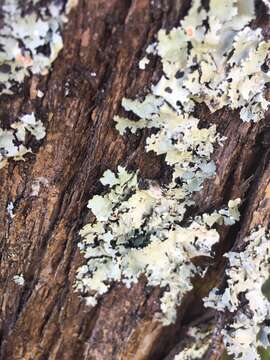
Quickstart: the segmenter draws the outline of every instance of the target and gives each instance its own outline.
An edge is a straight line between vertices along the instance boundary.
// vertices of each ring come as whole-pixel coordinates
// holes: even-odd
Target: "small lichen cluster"
[[[247,25],[255,18],[255,9],[254,0],[210,0],[208,12],[203,6],[200,0],[193,0],[191,9],[186,17],[181,22],[181,26],[168,31],[159,30],[156,43],[147,48],[147,53],[157,53],[161,58],[164,74],[158,83],[152,87],[153,94],[164,99],[178,112],[190,112],[196,103],[204,102],[212,113],[226,106],[232,109],[240,109],[240,116],[243,121],[259,121],[264,115],[269,103],[264,96],[265,85],[270,81],[268,65],[270,41],[264,41],[261,29],[253,29]],[[150,59],[145,58],[139,63],[142,70]]]
[[[246,248],[240,252],[230,251],[226,256],[229,262],[226,270],[227,282],[227,286],[224,291],[215,288],[211,291],[208,297],[204,299],[205,306],[213,308],[222,313],[228,311],[232,313],[232,318],[222,331],[223,339],[228,354],[234,356],[233,359],[246,360],[259,360],[260,356],[258,352],[258,347],[260,346],[265,348],[270,346],[268,338],[270,331],[269,323],[270,317],[270,303],[266,296],[262,293],[262,287],[269,277],[270,269],[270,247],[269,249],[270,233],[262,227],[253,231],[245,240]]]
[[[7,164],[8,159],[20,160],[24,160],[24,155],[31,152],[31,148],[25,146],[26,137],[27,133],[32,135],[36,140],[40,140],[45,137],[46,134],[44,126],[40,120],[36,120],[34,113],[29,114],[25,114],[20,117],[19,120],[13,123],[10,130],[4,130],[0,128],[0,169]]]
[[[13,280],[17,285],[22,286],[24,285],[25,281],[23,275],[24,274],[18,274],[20,275],[15,275],[13,278]]]
[[[176,356],[175,354],[174,360],[189,360],[202,359],[205,354],[210,346],[211,344],[211,335],[212,333],[211,328],[207,329],[198,327],[190,327],[187,333],[189,340],[186,344],[182,344],[184,345],[181,350]]]
[[[13,94],[15,86],[22,83],[26,77],[32,74],[46,74],[63,46],[62,37],[60,33],[60,29],[64,19],[62,6],[53,1],[45,7],[39,5],[39,14],[34,6],[39,1],[27,1],[23,4],[18,1],[10,0],[6,0],[2,6],[3,24],[0,34],[0,94]],[[31,11],[28,9],[32,5]]]

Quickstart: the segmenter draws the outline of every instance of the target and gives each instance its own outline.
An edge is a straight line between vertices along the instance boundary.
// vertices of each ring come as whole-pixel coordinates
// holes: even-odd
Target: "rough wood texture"
[[[196,195],[197,213],[225,204],[231,197],[244,197],[241,223],[229,229],[220,228],[222,240],[217,250],[217,256],[208,273],[208,282],[196,280],[195,289],[187,298],[180,310],[177,325],[163,328],[154,318],[159,308],[159,289],[148,288],[143,280],[129,290],[117,283],[94,310],[88,307],[73,290],[75,271],[84,261],[77,248],[78,231],[89,218],[86,204],[91,195],[101,190],[98,180],[105,168],[115,169],[118,164],[140,169],[144,177],[161,179],[164,173],[162,160],[144,151],[145,130],[139,136],[121,137],[114,128],[113,115],[120,112],[120,101],[123,96],[133,96],[145,89],[160,76],[160,65],[152,62],[146,71],[138,70],[138,61],[160,27],[172,28],[188,9],[189,1],[179,0],[80,0],[77,8],[72,11],[64,30],[64,49],[54,65],[52,73],[46,78],[31,77],[17,96],[0,98],[0,121],[7,121],[23,111],[35,111],[46,123],[47,135],[40,145],[31,144],[36,152],[27,156],[27,162],[11,163],[1,171],[0,224],[0,295],[1,359],[35,360],[56,359],[134,360],[171,358],[186,326],[204,316],[201,300],[210,287],[222,281],[224,265],[221,254],[233,246],[239,247],[243,238],[256,224],[268,225],[270,214],[270,176],[269,145],[270,141],[269,118],[257,124],[241,123],[237,112],[223,110],[211,116],[203,105],[196,110],[205,123],[216,122],[220,133],[227,137],[224,147],[216,149],[217,177],[208,183],[200,194]],[[270,30],[263,6],[259,3],[257,24],[263,27],[267,36]],[[216,341],[207,358],[219,359],[220,340],[217,332]],[[12,222],[7,216],[6,208],[9,201],[15,202],[15,217]],[[12,276],[24,273],[25,285],[21,287],[12,282]],[[46,94],[42,101],[35,96],[36,85]],[[33,195],[33,187],[39,185],[38,196]],[[96,77],[91,76],[90,72],[96,72]]]

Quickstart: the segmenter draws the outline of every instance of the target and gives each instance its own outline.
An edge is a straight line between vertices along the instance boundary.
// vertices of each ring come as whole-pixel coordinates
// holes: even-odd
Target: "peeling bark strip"
[[[223,349],[220,333],[226,318],[217,316],[203,307],[202,300],[212,288],[221,284],[224,279],[225,261],[222,254],[230,250],[243,251],[244,239],[256,225],[269,226],[270,210],[269,112],[257,124],[241,122],[238,112],[225,108],[211,114],[204,104],[196,107],[195,114],[205,125],[216,124],[218,133],[227,138],[224,146],[216,149],[213,159],[217,165],[217,175],[212,179],[208,180],[203,189],[195,195],[196,206],[189,215],[193,216],[222,207],[231,199],[242,198],[241,221],[230,228],[222,226],[218,229],[221,239],[204,280],[195,279],[193,291],[186,296],[179,310],[176,323],[165,328],[154,318],[159,309],[160,290],[148,287],[144,277],[129,290],[120,284],[114,284],[109,293],[103,297],[96,308],[89,308],[74,290],[76,270],[85,262],[76,245],[80,240],[78,233],[84,224],[94,220],[86,209],[87,201],[95,194],[101,193],[103,189],[98,180],[107,168],[115,170],[120,163],[133,170],[139,169],[143,178],[164,180],[164,162],[143,149],[150,130],[143,130],[137,135],[122,136],[116,131],[113,116],[119,114],[122,97],[133,98],[152,83],[159,80],[161,73],[160,64],[155,60],[151,61],[142,72],[138,67],[139,62],[160,28],[170,29],[178,25],[190,6],[190,1],[154,0],[137,0],[133,1],[113,0],[79,1],[77,7],[71,10],[63,31],[64,46],[50,73],[44,76],[37,74],[26,79],[13,95],[1,95],[0,116],[1,128],[7,129],[23,114],[36,113],[46,128],[46,137],[37,142],[33,137],[26,138],[26,146],[31,147],[32,153],[26,154],[27,161],[10,162],[1,170],[0,225],[0,295],[1,359],[172,359],[179,351],[191,328],[209,324],[215,329],[207,359],[220,359]],[[265,38],[269,37],[269,20],[264,2],[258,1],[256,5],[257,19],[251,23],[252,28],[261,27]],[[38,90],[42,91],[43,97],[36,95]]]

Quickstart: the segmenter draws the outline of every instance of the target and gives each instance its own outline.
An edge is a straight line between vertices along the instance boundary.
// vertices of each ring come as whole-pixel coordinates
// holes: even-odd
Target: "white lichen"
[[[29,114],[24,114],[24,115],[20,117],[20,121],[16,122],[11,125],[12,128],[16,130],[16,136],[17,140],[24,142],[26,137],[26,130],[33,135],[36,139],[36,140],[40,140],[45,137],[46,134],[44,126],[40,120],[36,120],[35,115],[33,112]]]
[[[24,278],[22,274],[18,274],[20,275],[15,275],[13,278],[13,280],[17,285],[22,286],[23,286],[25,282]]]
[[[14,214],[14,203],[11,201],[10,201],[7,206],[7,210],[8,216],[11,218],[9,219],[13,219],[15,215]]]
[[[146,68],[146,64],[147,66],[150,62],[150,60],[148,56],[151,54],[155,54],[154,55],[157,53],[156,50],[156,43],[152,43],[154,44],[150,44],[146,49],[146,54],[139,62],[139,68],[143,70]]]
[[[264,284],[269,277],[270,267],[270,251],[269,246],[270,234],[262,227],[254,231],[244,239],[246,246],[244,250],[240,252],[232,251],[225,255],[228,259],[228,265],[226,269],[227,285],[223,291],[216,288],[212,289],[208,297],[204,299],[205,306],[213,308],[220,312],[228,311],[233,313],[232,320],[230,320],[222,331],[223,339],[228,354],[234,356],[233,359],[246,360],[259,360],[260,356],[258,352],[258,347],[260,346],[265,348],[270,346],[268,336],[270,333],[270,328],[268,324],[270,319],[270,302],[262,292],[262,288]]]
[[[44,93],[40,90],[37,90],[37,97],[39,98],[43,98],[44,97]]]
[[[146,56],[140,60],[139,64],[139,68],[143,70],[145,69],[147,64],[149,64],[150,61]]]
[[[46,134],[44,126],[40,120],[36,120],[34,113],[29,114],[25,114],[20,117],[19,120],[13,123],[10,130],[4,130],[0,128],[0,168],[4,167],[9,159],[12,159],[17,161],[24,160],[24,156],[28,153],[31,152],[31,148],[25,146],[26,138],[26,134],[32,135],[36,140],[40,140],[45,137]]]
[[[191,360],[202,359],[205,354],[210,346],[211,344],[211,329],[204,329],[197,327],[190,327],[188,330],[187,334],[189,338],[188,344],[184,344],[184,345],[181,351],[176,355],[175,354],[174,360]]]

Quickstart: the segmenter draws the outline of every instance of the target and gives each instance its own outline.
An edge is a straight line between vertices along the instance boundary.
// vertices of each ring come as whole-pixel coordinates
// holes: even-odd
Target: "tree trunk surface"
[[[217,165],[217,176],[206,183],[203,190],[195,195],[196,205],[194,215],[225,205],[229,199],[239,197],[244,200],[241,209],[241,221],[230,228],[220,227],[221,240],[205,279],[195,281],[193,291],[187,295],[179,310],[176,324],[164,327],[154,319],[159,309],[160,290],[149,287],[143,278],[130,289],[115,283],[109,293],[103,296],[96,308],[88,307],[74,288],[76,269],[85,262],[77,246],[80,239],[78,233],[82,226],[89,221],[89,211],[86,207],[87,201],[103,189],[98,181],[105,169],[115,170],[118,164],[139,170],[144,177],[158,180],[162,178],[164,165],[161,158],[145,152],[144,145],[148,130],[141,131],[139,135],[122,136],[116,131],[113,116],[119,113],[123,96],[132,97],[149,89],[150,84],[158,80],[161,74],[160,63],[152,61],[145,71],[139,70],[138,63],[160,27],[169,29],[179,24],[179,20],[185,15],[190,2],[183,0],[81,0],[76,8],[72,10],[63,31],[64,47],[48,76],[33,76],[24,83],[23,89],[13,96],[1,96],[0,101],[1,117],[15,118],[19,113],[35,111],[45,122],[47,133],[40,145],[32,144],[33,154],[27,155],[27,161],[11,162],[1,171],[0,224],[0,323],[1,359],[36,360],[42,359],[147,360],[172,359],[188,326],[212,317],[216,323],[216,337],[213,341],[213,348],[208,354],[208,359],[218,359],[222,346],[218,332],[220,319],[202,307],[202,299],[212,287],[222,283],[225,265],[222,254],[232,248],[241,247],[243,239],[255,225],[269,225],[270,211],[270,170],[269,153],[270,135],[269,118],[256,123],[242,123],[238,113],[224,109],[212,114],[201,104],[196,111],[206,124],[216,123],[219,134],[227,138],[225,145],[215,150],[214,159]],[[258,15],[254,25],[262,27],[266,38],[270,33],[267,17],[257,8]],[[24,274],[25,284],[19,287],[12,279],[15,274]],[[6,208],[11,200],[14,204],[14,220],[8,218]],[[46,93],[42,99],[36,98],[36,87]]]

